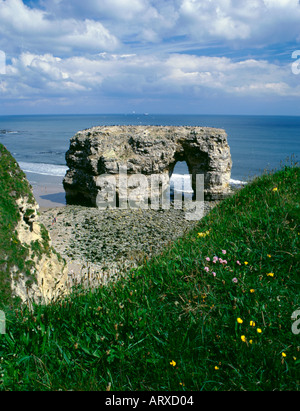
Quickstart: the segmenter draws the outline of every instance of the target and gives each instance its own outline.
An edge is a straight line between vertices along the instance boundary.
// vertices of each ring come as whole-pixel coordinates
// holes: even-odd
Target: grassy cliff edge
[[[21,300],[23,302],[31,300],[42,301],[54,295],[54,283],[59,282],[66,273],[66,266],[61,257],[56,253],[51,244],[51,240],[46,229],[39,220],[38,206],[32,193],[32,189],[25,175],[13,157],[1,143],[0,146],[0,308]]]
[[[79,289],[59,303],[35,307],[33,313],[21,308],[8,316],[6,334],[0,337],[0,387],[5,390],[151,390],[193,391],[197,390],[298,390],[300,357],[298,326],[291,316],[300,308],[299,291],[299,231],[300,211],[299,166],[285,167],[277,172],[263,175],[216,207],[191,231],[157,256],[130,272],[126,278],[90,292]]]

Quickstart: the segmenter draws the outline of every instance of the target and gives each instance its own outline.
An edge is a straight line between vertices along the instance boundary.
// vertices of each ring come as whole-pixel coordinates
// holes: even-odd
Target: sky
[[[109,113],[198,114],[300,115],[300,0],[22,0],[0,0],[0,115],[15,114],[70,114]]]

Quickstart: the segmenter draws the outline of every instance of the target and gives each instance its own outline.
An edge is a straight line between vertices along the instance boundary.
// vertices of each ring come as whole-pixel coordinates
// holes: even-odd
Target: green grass
[[[28,254],[28,250],[22,246],[15,231],[17,225],[20,217],[16,200],[21,197],[27,197],[29,202],[34,203],[34,198],[29,184],[24,173],[12,156],[2,144],[0,144],[0,285],[0,307],[4,304],[8,303],[11,299],[10,281],[9,278],[13,266],[29,273],[31,267],[30,262],[24,263]]]
[[[299,390],[300,335],[293,334],[291,315],[300,307],[299,294],[299,199],[300,170],[298,166],[286,167],[276,173],[263,175],[212,210],[192,231],[138,269],[130,272],[126,278],[93,291],[75,290],[66,300],[47,306],[35,306],[33,313],[23,307],[7,313],[7,333],[0,336],[0,387],[4,390],[104,390],[111,384],[111,390],[237,390]],[[214,255],[224,261],[213,263]]]

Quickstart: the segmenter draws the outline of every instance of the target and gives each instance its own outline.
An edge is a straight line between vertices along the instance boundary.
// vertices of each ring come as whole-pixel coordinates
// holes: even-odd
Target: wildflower
[[[282,357],[286,358],[284,357],[286,357],[286,353],[282,352]]]
[[[206,235],[205,233],[198,233],[198,238],[202,238],[207,236]]]
[[[250,289],[250,293],[255,293],[255,289]]]
[[[225,264],[227,264],[227,260],[223,260],[223,264],[227,265]]]
[[[214,272],[212,272],[212,274],[215,278],[216,277],[216,273]]]
[[[278,188],[277,187],[273,188],[272,192],[273,191],[274,192],[278,191]]]
[[[241,266],[241,264],[239,260],[238,259],[236,263],[240,266]]]
[[[262,333],[262,330],[259,328],[257,328],[257,333]]]
[[[226,250],[222,250],[222,252],[225,256],[226,253]]]
[[[176,363],[173,359],[170,363],[170,366],[171,364],[174,368],[176,365]]]
[[[254,326],[256,325],[254,321],[251,320],[250,322],[250,326],[256,327]]]
[[[243,263],[246,265],[250,264],[246,261]]]
[[[185,384],[180,382],[179,385],[183,386],[184,388]]]
[[[209,269],[210,268],[206,267],[203,269],[207,272],[209,272]]]
[[[206,257],[206,261],[210,262],[210,258],[208,257]]]
[[[219,367],[217,366],[215,366],[215,370],[219,370]]]
[[[233,278],[232,280],[235,284],[236,282],[237,284],[238,280],[237,278]]]
[[[267,276],[272,277],[274,277],[274,273],[268,273]]]
[[[241,318],[237,318],[237,322],[240,324],[244,323],[243,322],[243,320]]]
[[[271,255],[269,254],[266,256],[269,258],[271,258]]]
[[[245,342],[246,342],[246,338],[245,335],[242,335],[241,338],[242,341]]]
[[[252,338],[249,342],[251,345],[253,342]]]

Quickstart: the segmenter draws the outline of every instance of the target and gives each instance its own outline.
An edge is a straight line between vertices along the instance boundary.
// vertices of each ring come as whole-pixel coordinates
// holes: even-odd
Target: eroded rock
[[[226,132],[220,129],[201,127],[134,126],[100,126],[78,132],[71,140],[69,149],[66,154],[66,161],[69,168],[63,182],[66,193],[67,204],[83,204],[97,206],[103,191],[103,176],[114,176],[111,180],[107,179],[106,184],[110,186],[111,191],[115,189],[118,203],[125,196],[130,197],[130,191],[137,193],[137,188],[146,191],[146,200],[151,201],[151,179],[155,175],[160,176],[160,182],[157,189],[159,194],[167,189],[175,166],[178,161],[185,161],[192,176],[192,185],[195,195],[196,187],[196,177],[199,173],[204,175],[204,194],[205,200],[221,200],[230,193],[229,185],[232,163]],[[127,175],[126,194],[122,191],[118,178],[122,178],[122,172]],[[141,179],[133,180],[138,175],[145,176],[145,187],[141,187]]]

